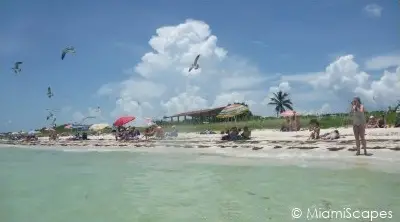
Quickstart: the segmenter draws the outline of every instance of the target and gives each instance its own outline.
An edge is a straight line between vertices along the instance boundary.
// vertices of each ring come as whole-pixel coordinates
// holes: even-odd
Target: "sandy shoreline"
[[[198,161],[207,161],[213,158],[229,157],[247,159],[263,159],[267,158],[279,164],[283,163],[310,164],[317,164],[320,162],[327,166],[331,161],[333,165],[342,166],[353,165],[351,166],[383,167],[400,173],[400,151],[400,128],[378,129],[367,129],[366,135],[368,151],[374,156],[356,156],[354,151],[355,143],[351,128],[340,128],[341,138],[333,141],[328,140],[306,141],[309,135],[309,131],[289,132],[281,132],[273,130],[258,130],[252,132],[252,139],[248,141],[244,141],[228,142],[220,140],[221,135],[202,135],[194,133],[181,133],[178,138],[174,139],[142,141],[124,142],[116,142],[113,135],[93,136],[87,141],[67,141],[66,138],[62,138],[58,141],[48,141],[48,138],[41,138],[37,143],[23,143],[17,142],[4,144],[5,141],[0,142],[2,147],[16,147],[40,149],[52,149],[73,152],[82,152],[95,151],[99,152],[120,151],[139,152],[172,153],[177,152],[191,154],[202,154],[202,156],[208,158],[199,158]],[[330,132],[333,129],[325,129],[321,133]],[[236,163],[247,160],[238,160]]]

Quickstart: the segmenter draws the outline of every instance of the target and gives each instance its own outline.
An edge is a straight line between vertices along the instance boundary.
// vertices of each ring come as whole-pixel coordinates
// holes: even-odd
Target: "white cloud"
[[[373,17],[380,17],[382,13],[383,8],[380,6],[376,4],[369,4],[364,7],[364,11],[370,16]]]
[[[400,66],[400,55],[386,55],[384,56],[380,56],[374,57],[370,59],[365,62],[365,68],[368,70],[380,70],[395,67]]]
[[[342,111],[348,106],[348,102],[355,94],[359,95],[373,106],[379,104],[389,104],[400,96],[400,86],[395,81],[396,73],[385,72],[381,78],[369,74],[362,70],[352,54],[339,57],[323,70],[293,75],[266,75],[244,57],[228,54],[227,50],[221,47],[217,43],[218,38],[212,34],[209,26],[202,21],[188,20],[181,24],[159,28],[149,42],[153,51],[145,53],[140,62],[132,68],[133,72],[124,81],[117,83],[109,83],[101,86],[97,92],[98,96],[104,96],[115,99],[115,106],[110,115],[114,118],[123,115],[133,115],[137,117],[136,122],[144,124],[144,118],[149,117],[153,118],[193,110],[219,106],[235,102],[245,102],[249,104],[252,112],[258,115],[274,115],[274,108],[266,105],[269,100],[269,93],[281,90],[289,92],[295,108],[301,110],[331,111],[335,112]],[[193,74],[187,71],[197,54],[202,54],[199,61],[200,69]],[[373,102],[373,97],[381,99],[377,102]]]
[[[353,96],[358,95],[372,108],[384,107],[396,102],[400,96],[400,68],[397,68],[395,72],[384,71],[382,76],[376,78],[371,78],[372,76],[366,72],[361,70],[353,55],[346,55],[339,58],[327,66],[324,72],[318,72],[319,74],[314,76],[306,81],[302,82],[303,85],[307,84],[313,87],[312,92],[317,98],[320,95],[328,95],[324,102],[330,102],[335,101],[338,105],[332,107],[333,111],[338,110],[338,107],[346,107]],[[295,75],[298,80],[302,79],[302,75]],[[305,78],[309,77],[309,74],[305,74]],[[307,102],[306,100],[302,102]]]
[[[110,113],[113,117],[124,114],[136,115],[139,123],[145,117],[153,117],[173,114],[181,112],[221,105],[225,105],[233,100],[243,102],[245,91],[252,91],[252,98],[258,98],[261,102],[267,93],[268,86],[264,86],[266,81],[278,77],[275,75],[268,77],[258,70],[258,68],[245,59],[239,56],[229,55],[226,49],[218,46],[216,36],[212,35],[210,27],[204,22],[190,19],[175,26],[165,26],[156,30],[156,35],[152,36],[149,43],[153,50],[144,54],[139,63],[133,68],[134,72],[125,80],[119,83],[109,83],[102,86],[96,93],[100,96],[108,96],[119,99],[115,102],[115,109]],[[201,55],[199,61],[200,69],[188,73],[188,69],[197,54]],[[254,105],[259,102],[248,99]],[[136,101],[140,101],[142,105],[138,105]]]
[[[280,91],[288,93],[289,92],[291,88],[289,82],[285,81],[282,82],[277,86],[270,87],[269,91],[272,93],[276,93],[276,92]]]

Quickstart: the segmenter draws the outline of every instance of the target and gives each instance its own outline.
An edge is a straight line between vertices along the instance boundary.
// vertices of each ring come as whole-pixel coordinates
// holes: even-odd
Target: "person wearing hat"
[[[367,128],[378,128],[378,123],[375,117],[371,115],[369,118],[367,125]]]

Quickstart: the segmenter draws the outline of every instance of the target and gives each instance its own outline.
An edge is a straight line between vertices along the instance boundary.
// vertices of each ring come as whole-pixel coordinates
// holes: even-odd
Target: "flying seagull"
[[[200,56],[200,54],[198,54],[195,59],[193,63],[189,69],[189,71],[190,73],[192,69],[193,69],[197,70],[199,67],[198,61]]]
[[[47,96],[50,98],[55,95],[52,93],[51,87],[48,87],[47,92]]]
[[[15,66],[12,68],[14,70],[15,74],[17,74],[21,72],[21,68],[19,67],[22,63],[23,65],[23,62],[17,62],[13,65]]]
[[[74,48],[75,47],[65,47],[67,48],[63,49],[61,59],[63,60],[66,54],[69,53],[75,53],[76,52]]]
[[[53,113],[49,111],[49,114],[46,118],[46,120],[48,120],[53,117],[54,117],[54,114]]]

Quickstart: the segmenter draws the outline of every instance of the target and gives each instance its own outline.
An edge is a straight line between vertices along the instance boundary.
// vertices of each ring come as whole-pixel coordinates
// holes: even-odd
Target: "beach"
[[[400,146],[400,128],[370,129],[366,130],[367,147],[372,156],[355,156],[355,143],[352,128],[338,128],[341,136],[338,140],[308,140],[309,131],[285,132],[274,130],[253,130],[251,140],[237,141],[221,141],[221,134],[202,135],[197,133],[180,133],[178,138],[161,140],[135,141],[124,142],[115,140],[114,135],[89,136],[90,140],[68,141],[66,137],[62,137],[57,141],[51,141],[43,137],[36,142],[4,142],[3,147],[15,147],[59,150],[71,152],[88,152],[93,151],[102,152],[117,151],[163,153],[192,153],[213,156],[213,158],[230,157],[238,159],[235,163],[250,161],[264,161],[264,159],[279,164],[316,165],[337,167],[363,167],[375,170],[380,169],[392,172],[400,171]],[[335,129],[324,129],[321,134],[329,132]],[[199,159],[198,161],[208,161]]]

